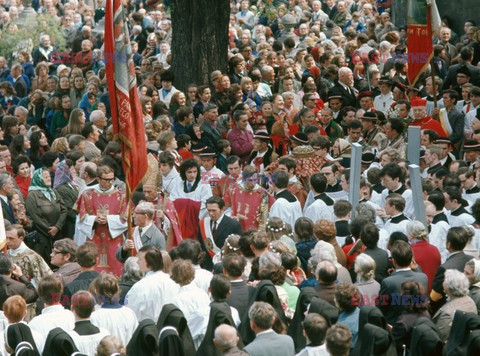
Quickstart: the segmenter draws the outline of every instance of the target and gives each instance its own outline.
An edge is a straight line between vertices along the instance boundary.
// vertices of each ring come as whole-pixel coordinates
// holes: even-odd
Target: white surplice
[[[98,345],[102,339],[106,336],[111,335],[106,329],[100,328],[100,332],[96,334],[86,335],[80,335],[76,332],[72,330],[69,334],[74,341],[80,353],[87,355],[95,355]]]
[[[31,330],[39,333],[46,339],[50,331],[58,326],[67,332],[73,330],[75,324],[75,320],[74,315],[71,311],[66,309],[61,305],[54,305],[52,306],[48,306],[43,309],[41,314],[33,318],[28,324]]]
[[[208,294],[208,289],[210,285],[211,280],[213,276],[212,272],[209,271],[201,268],[199,265],[194,265],[195,273],[194,282],[198,288],[199,288]]]
[[[161,311],[164,305],[170,303],[174,302],[180,288],[170,277],[169,275],[161,271],[155,272],[151,271],[146,274],[144,278],[134,284],[126,296],[125,304],[134,311],[139,322],[140,322],[146,319],[150,319],[157,321]]]
[[[105,305],[97,310],[95,310],[91,315],[90,320],[93,325],[106,330],[112,335],[116,337],[125,345],[127,345],[138,325],[137,318],[134,311],[128,307],[117,305]],[[126,298],[125,302],[127,305],[128,301]]]

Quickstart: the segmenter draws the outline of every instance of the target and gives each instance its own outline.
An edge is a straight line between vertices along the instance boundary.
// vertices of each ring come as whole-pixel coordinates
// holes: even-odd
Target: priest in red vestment
[[[77,201],[73,209],[77,211],[79,215],[79,222],[77,226],[76,242],[79,246],[86,242],[87,237],[99,247],[100,255],[100,259],[97,268],[98,272],[103,271],[110,272],[118,276],[122,273],[123,264],[116,259],[116,251],[123,243],[123,234],[127,228],[126,216],[127,214],[127,203],[125,193],[120,191],[113,186],[114,176],[113,169],[107,166],[100,166],[97,170],[97,175],[99,183],[91,188],[84,191]]]
[[[428,129],[435,131],[440,137],[447,137],[447,136],[440,122],[427,115],[426,104],[427,104],[426,100],[415,97],[411,101],[410,103],[413,111],[414,117],[410,125],[415,126],[420,126],[421,130]]]
[[[261,178],[257,174],[257,169],[253,166],[246,166],[243,171],[243,181],[225,192],[223,199],[227,207],[231,208],[231,217],[239,221],[244,231],[251,228],[257,229],[265,227],[268,217],[268,212],[275,200],[273,196],[267,190],[260,186],[261,182]]]
[[[179,217],[181,232],[183,239],[196,239],[199,225],[199,220],[207,215],[205,203],[208,198],[212,196],[212,191],[210,184],[203,182],[201,178],[200,167],[198,163],[195,159],[188,159],[181,164],[180,169],[181,180],[178,181],[172,191],[170,198],[173,202]]]

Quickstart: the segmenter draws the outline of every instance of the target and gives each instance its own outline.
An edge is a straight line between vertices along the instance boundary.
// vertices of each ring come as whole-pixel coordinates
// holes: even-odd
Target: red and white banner
[[[125,174],[128,195],[135,190],[147,171],[148,167],[145,131],[141,106],[138,95],[136,77],[126,20],[126,12],[121,0],[106,0],[104,60],[106,65],[106,73],[114,133],[120,141],[122,149],[122,163]]]
[[[433,48],[432,37],[433,33],[440,25],[440,17],[434,0],[409,0],[407,20],[408,42],[408,78],[410,86],[414,86],[421,74],[425,71],[433,56]]]

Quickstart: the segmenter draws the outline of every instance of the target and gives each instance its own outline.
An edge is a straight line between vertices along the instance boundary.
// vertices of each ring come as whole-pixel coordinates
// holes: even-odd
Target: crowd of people
[[[414,86],[408,80],[407,30],[392,23],[391,2],[382,0],[230,0],[228,70],[209,73],[210,81],[176,89],[173,70],[171,1],[150,0],[125,3],[147,145],[148,172],[137,189],[127,201],[121,147],[113,131],[103,52],[105,2],[88,0],[43,0],[32,2],[37,21],[55,19],[67,45],[59,51],[51,33],[38,33],[40,46],[32,49],[24,40],[12,56],[0,57],[0,201],[5,225],[4,252],[0,254],[0,329],[4,336],[0,354],[29,355],[304,355],[472,355],[480,353],[480,187],[480,30],[473,19],[465,21],[463,34],[454,33],[446,16],[433,36],[434,58]],[[0,0],[0,34],[18,32],[24,4],[17,0]],[[420,146],[421,191],[411,191],[407,145]],[[361,178],[353,182],[352,144],[362,145]],[[420,143],[407,140],[409,126],[421,127]],[[359,187],[359,201],[350,201],[350,187]],[[131,214],[134,226],[129,236],[127,220]],[[425,207],[425,222],[417,209]]]

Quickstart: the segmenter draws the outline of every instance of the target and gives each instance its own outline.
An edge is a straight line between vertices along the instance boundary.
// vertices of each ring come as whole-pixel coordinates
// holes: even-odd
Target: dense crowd
[[[31,3],[36,15],[29,20],[56,24],[55,32],[31,33],[40,42],[24,40],[16,43],[12,54],[0,56],[0,200],[5,226],[4,253],[0,253],[0,329],[4,336],[0,353],[19,355],[311,355],[472,355],[480,353],[480,200],[480,30],[474,20],[465,21],[463,34],[454,33],[446,16],[433,36],[434,58],[414,86],[407,81],[408,64],[420,58],[407,52],[407,30],[392,23],[390,0],[258,0],[231,0],[227,72],[213,71],[209,83],[193,83],[178,91],[172,69],[170,1],[153,0],[129,2],[125,5],[147,144],[148,173],[127,202],[121,147],[113,132],[103,50],[105,2],[42,0]],[[0,0],[0,37],[13,38],[21,33],[25,5],[18,0]],[[420,126],[420,169],[423,192],[412,192],[409,176],[408,145],[407,128]],[[360,181],[350,182],[353,143],[362,145]],[[353,186],[359,187],[359,202],[348,201]],[[128,210],[133,214],[132,238],[128,240]],[[415,207],[425,207],[426,222],[421,222]]]

